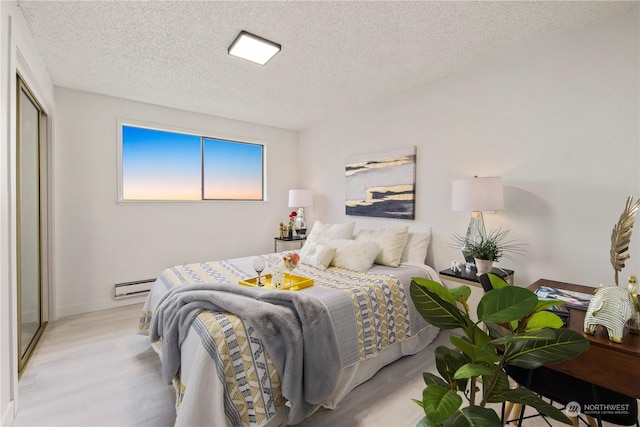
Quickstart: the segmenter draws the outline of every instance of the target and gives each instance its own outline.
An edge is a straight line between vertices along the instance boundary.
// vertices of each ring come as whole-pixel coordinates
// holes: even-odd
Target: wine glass
[[[288,255],[284,258],[284,263],[286,268],[289,272],[289,283],[288,283],[291,287],[294,283],[293,280],[293,276],[292,272],[297,266],[300,259],[299,255],[297,253],[293,253]]]
[[[258,279],[257,286],[264,286],[264,285],[261,281],[261,274],[262,272],[265,268],[265,261],[260,258],[255,258],[253,261],[253,268],[256,272],[258,275]]]
[[[294,262],[290,259],[287,259],[286,263],[285,261],[285,266],[288,271],[289,271],[289,280],[288,285],[292,285],[294,284],[293,279],[293,275],[292,273],[294,269],[295,269],[297,265],[293,263]]]

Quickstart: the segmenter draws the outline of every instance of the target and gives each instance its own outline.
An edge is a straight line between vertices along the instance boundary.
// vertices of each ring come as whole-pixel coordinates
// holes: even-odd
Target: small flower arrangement
[[[288,229],[291,230],[294,228],[295,219],[297,216],[297,212],[293,211],[289,214],[289,220]]]
[[[295,268],[298,264],[300,260],[300,256],[296,253],[291,253],[283,256],[283,262],[286,268]],[[287,265],[291,263],[291,266]]]
[[[300,260],[300,256],[296,253],[291,253],[283,255],[283,263],[276,262],[272,269],[272,278],[271,282],[275,288],[279,288],[285,285],[285,270],[291,272],[298,264]]]

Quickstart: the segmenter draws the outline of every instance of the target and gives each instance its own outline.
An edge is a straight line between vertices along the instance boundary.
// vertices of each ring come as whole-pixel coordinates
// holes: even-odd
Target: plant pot
[[[475,263],[477,271],[476,275],[479,276],[483,274],[491,272],[492,266],[494,261],[490,260],[484,260],[475,258]]]

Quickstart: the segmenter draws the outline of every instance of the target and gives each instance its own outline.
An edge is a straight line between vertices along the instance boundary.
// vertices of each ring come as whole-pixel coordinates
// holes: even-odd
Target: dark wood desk
[[[569,308],[570,314],[568,328],[581,333],[590,341],[590,348],[576,358],[547,366],[552,369],[563,372],[620,393],[640,399],[640,335],[629,334],[626,328],[621,345],[609,341],[606,330],[602,327],[598,328],[595,336],[584,334],[583,328],[586,311],[577,309]],[[541,279],[529,286],[530,290],[534,291],[541,286],[564,289],[587,293],[592,293],[595,288],[543,279]]]

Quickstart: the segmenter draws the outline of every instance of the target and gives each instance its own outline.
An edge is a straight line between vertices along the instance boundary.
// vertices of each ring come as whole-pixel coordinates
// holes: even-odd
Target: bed
[[[388,230],[357,233],[354,239],[352,225],[338,233],[334,226],[317,222],[300,254],[301,260],[293,274],[313,279],[313,286],[297,291],[271,290],[241,286],[237,282],[257,276],[252,266],[256,256],[176,266],[166,269],[157,279],[145,303],[138,327],[139,333],[151,336],[152,346],[162,359],[163,378],[174,385],[176,392],[176,426],[273,426],[299,423],[321,406],[332,409],[355,387],[372,377],[379,369],[405,355],[415,354],[431,343],[439,330],[428,324],[416,311],[408,294],[411,277],[426,277],[439,282],[438,274],[424,263],[426,252],[424,237],[404,230],[404,240],[391,248]],[[272,268],[282,262],[283,253],[259,255]],[[181,310],[191,307],[187,326],[180,326],[188,315],[173,309],[179,306]],[[419,240],[421,249],[411,256],[411,247],[416,248]],[[397,258],[389,266],[389,253]]]

